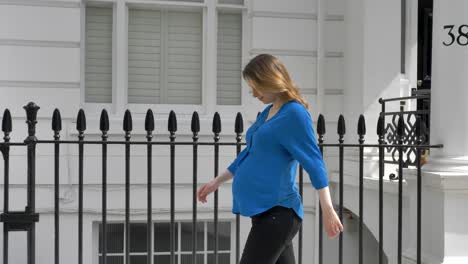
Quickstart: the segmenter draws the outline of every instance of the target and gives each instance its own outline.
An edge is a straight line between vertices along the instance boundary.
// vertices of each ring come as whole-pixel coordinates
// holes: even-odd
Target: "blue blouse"
[[[299,161],[308,174],[312,184],[316,190],[328,186],[328,179],[324,163],[316,141],[310,114],[302,104],[294,100],[290,100],[282,105],[278,112],[265,122],[272,104],[268,105],[249,128],[246,133],[246,146],[232,163],[228,166],[228,170],[234,175],[232,184],[233,204],[232,213],[239,213],[244,216],[252,216],[265,211],[277,205],[293,209],[299,217],[303,220],[303,208],[300,195],[295,183],[295,178]]]

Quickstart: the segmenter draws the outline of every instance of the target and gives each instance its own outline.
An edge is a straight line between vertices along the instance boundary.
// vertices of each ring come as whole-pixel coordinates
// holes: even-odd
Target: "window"
[[[214,222],[198,222],[196,227],[197,237],[197,264],[214,264]],[[124,264],[124,256],[126,246],[124,242],[125,226],[123,223],[112,223],[107,225],[107,264]],[[192,222],[175,222],[175,251],[176,264],[192,264]],[[163,264],[170,264],[170,222],[161,222],[153,224],[153,251],[154,263]],[[147,227],[146,223],[130,223],[130,260],[132,264],[146,263],[147,253],[147,242],[146,237],[147,231]],[[231,226],[231,222],[226,222],[220,221],[218,224],[218,264],[227,264],[231,263]],[[102,227],[100,223],[99,228],[99,236],[98,253],[99,263],[102,263],[101,237]]]
[[[217,70],[217,105],[241,105],[241,86],[242,40],[242,15],[239,13],[230,13],[220,11],[218,14],[218,27]]]
[[[112,8],[108,7],[86,7],[86,24],[85,45],[86,49],[85,56],[85,101],[93,103],[111,103],[112,99],[112,32],[113,22]]]
[[[130,9],[129,14],[128,41],[128,103],[163,104],[201,104],[202,60],[202,12],[187,12],[164,10],[138,10]]]
[[[200,111],[206,106],[231,106],[242,105],[242,80],[241,75],[243,52],[243,19],[246,14],[243,0],[226,0],[207,5],[203,0],[181,0],[159,1],[141,3],[137,1],[118,1],[112,4],[96,1],[91,2],[86,5],[83,37],[84,41],[84,63],[83,102],[93,109],[104,104],[112,104],[117,112],[126,108],[133,109],[137,114],[156,104],[161,105],[158,109],[162,111],[169,109],[184,113],[192,113],[193,109]],[[204,49],[216,46],[217,57],[213,57],[215,53]],[[213,69],[205,73],[203,69]]]

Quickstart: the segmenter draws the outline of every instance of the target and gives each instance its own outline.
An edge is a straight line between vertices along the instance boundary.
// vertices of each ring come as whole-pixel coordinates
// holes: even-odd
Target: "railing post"
[[[1,145],[0,150],[2,152],[4,160],[4,208],[3,213],[8,215],[9,209],[9,152],[10,148],[9,145]],[[4,142],[6,143],[10,142],[10,137],[9,135],[12,130],[12,124],[10,110],[6,109],[3,116],[2,123],[2,130],[4,133]],[[9,243],[8,224],[4,222],[3,227],[3,264],[8,264],[8,253]]]
[[[28,136],[24,141],[27,145],[27,205],[25,209],[25,214],[35,214],[35,172],[36,150],[36,143],[37,139],[35,135],[36,134],[37,114],[40,107],[31,101],[30,103],[23,107],[25,109],[27,116],[28,132]],[[35,222],[31,222],[27,231],[27,264],[35,264]]]

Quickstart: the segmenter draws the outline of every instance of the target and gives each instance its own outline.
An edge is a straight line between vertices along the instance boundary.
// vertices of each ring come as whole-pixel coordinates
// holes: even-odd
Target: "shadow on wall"
[[[345,219],[343,220],[345,229],[343,235],[343,259],[346,264],[359,264],[359,218],[357,215],[345,208],[343,218]],[[363,261],[366,263],[379,263],[379,243],[364,223],[362,232],[363,236]],[[324,256],[323,263],[338,263],[339,253],[339,237],[329,241],[325,234],[323,244]],[[382,264],[388,264],[388,259],[384,252]]]

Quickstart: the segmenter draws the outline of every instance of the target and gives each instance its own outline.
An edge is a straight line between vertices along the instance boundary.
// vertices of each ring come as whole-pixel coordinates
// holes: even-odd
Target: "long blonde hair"
[[[281,98],[287,101],[294,100],[302,104],[306,109],[310,108],[307,102],[302,96],[298,87],[292,80],[286,68],[281,61],[272,55],[268,54],[260,54],[255,57],[247,64],[242,72],[243,77],[252,87],[252,88],[262,92],[280,93]]]

